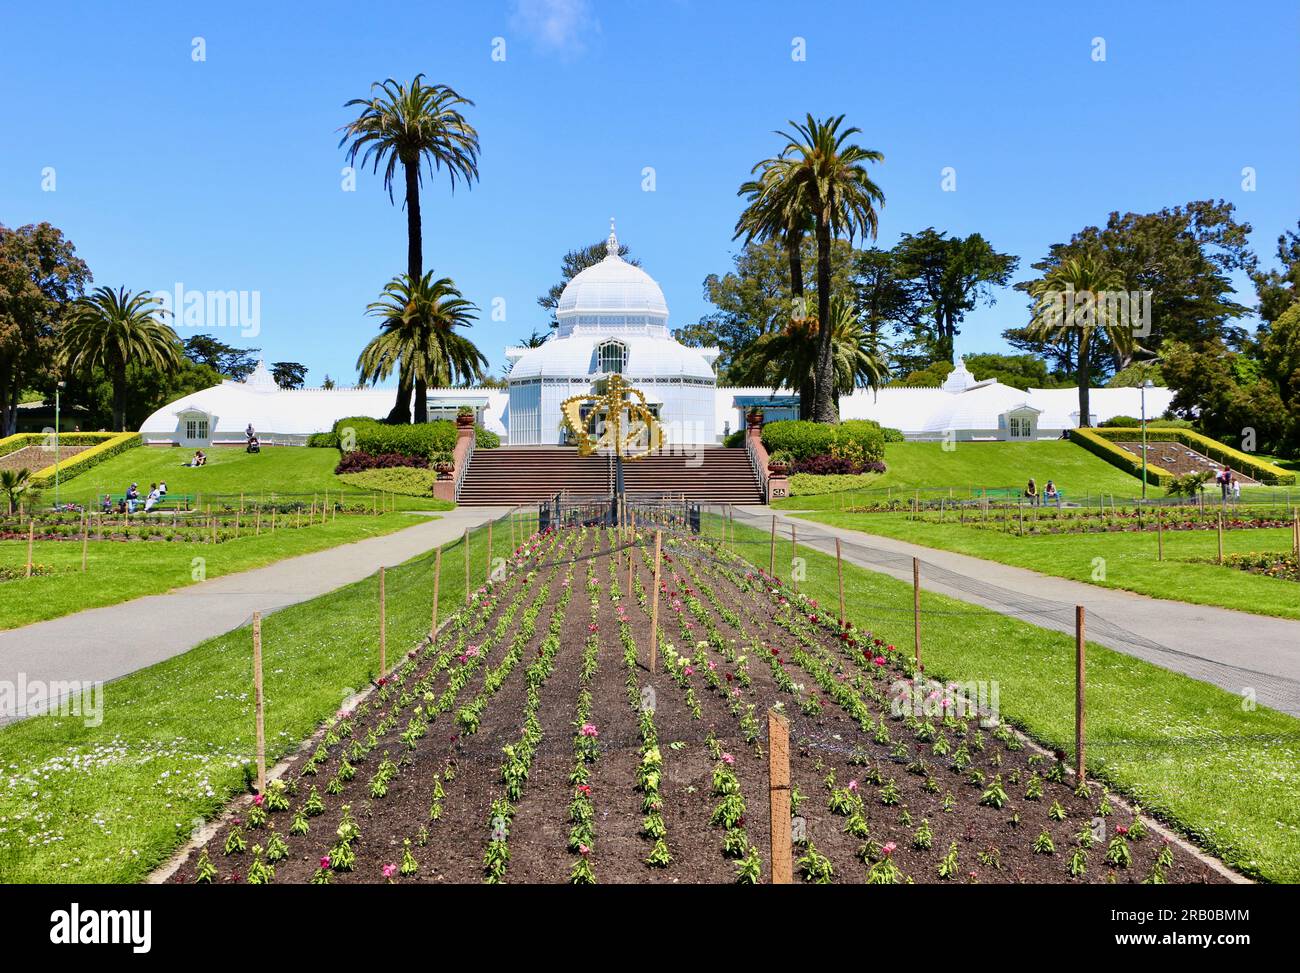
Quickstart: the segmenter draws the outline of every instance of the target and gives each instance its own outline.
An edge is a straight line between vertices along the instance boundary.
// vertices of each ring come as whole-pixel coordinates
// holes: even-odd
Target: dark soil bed
[[[961,715],[952,689],[923,685],[914,706],[897,705],[909,680],[908,659],[864,633],[842,630],[811,601],[789,594],[759,572],[695,539],[665,537],[655,672],[648,671],[653,541],[610,553],[612,531],[571,528],[535,537],[512,561],[513,572],[393,671],[366,701],[330,722],[267,795],[287,807],[263,815],[244,797],[204,847],[191,852],[169,881],[229,883],[271,878],[276,882],[399,883],[720,882],[770,878],[767,713],[779,704],[791,727],[795,880],[1016,883],[1225,881],[1220,874],[1156,833],[1095,784],[1080,792],[1062,766],[979,714]],[[266,854],[283,840],[284,855]]]

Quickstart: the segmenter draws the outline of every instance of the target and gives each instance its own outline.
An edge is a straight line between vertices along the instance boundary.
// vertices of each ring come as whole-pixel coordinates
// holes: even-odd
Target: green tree
[[[549,326],[553,329],[558,327],[557,311],[560,298],[565,287],[578,273],[598,263],[607,256],[607,241],[601,241],[591,245],[567,252],[561,260],[561,279],[537,299],[537,304],[549,313]],[[628,257],[629,251],[628,245],[619,243],[618,255],[633,266],[640,266],[640,260]]]
[[[410,374],[416,386],[416,422],[427,421],[427,400],[418,393],[421,388],[467,383],[483,376],[487,361],[471,341],[455,329],[469,327],[476,318],[476,306],[464,299],[449,277],[435,280],[432,271],[417,280],[401,274],[386,285],[380,299],[368,306],[368,313],[381,319],[380,333],[365,346],[358,359],[359,381],[364,384],[385,380],[396,369]]]
[[[72,374],[84,374],[96,368],[104,369],[113,390],[112,416],[114,429],[125,431],[128,401],[127,367],[132,364],[166,373],[180,368],[183,355],[181,343],[173,330],[160,319],[167,311],[155,304],[151,294],[100,287],[70,305],[59,333],[61,361]]]
[[[1092,377],[1088,347],[1099,338],[1110,343],[1125,364],[1138,347],[1130,326],[1115,315],[1113,305],[1108,301],[1083,299],[1084,294],[1093,295],[1123,289],[1123,280],[1120,274],[1093,254],[1086,253],[1079,256],[1071,256],[1055,266],[1043,277],[1030,283],[1028,290],[1035,301],[1034,315],[1030,325],[1031,332],[1041,339],[1076,345],[1076,376],[1079,398],[1079,427],[1090,426],[1089,400]],[[1079,295],[1079,300],[1069,303],[1072,295]]]
[[[358,116],[344,127],[340,147],[346,146],[349,164],[369,165],[375,173],[383,166],[383,182],[392,202],[394,182],[400,165],[403,177],[408,239],[407,275],[413,282],[423,278],[422,234],[420,190],[426,164],[432,177],[445,168],[453,190],[460,179],[470,186],[478,177],[479,138],[476,129],[466,120],[462,109],[474,104],[446,85],[424,83],[424,74],[419,74],[407,85],[391,79],[371,85],[371,98],[349,100],[344,107],[359,107]],[[418,400],[428,397],[411,375],[403,369],[399,374],[397,399],[387,421],[411,422],[411,394],[415,384],[417,421],[425,421]]]
[[[271,373],[278,387],[285,389],[299,389],[304,386],[308,369],[305,365],[295,362],[276,362],[271,364]]]
[[[1288,230],[1279,236],[1275,253],[1280,267],[1274,270],[1253,272],[1252,279],[1260,302],[1259,313],[1264,322],[1272,323],[1300,299],[1300,232]],[[1296,226],[1300,230],[1300,220]]]
[[[1074,384],[1069,378],[1063,379],[1048,372],[1047,362],[1040,357],[1031,354],[1009,355],[998,353],[977,353],[964,356],[965,364],[977,381],[993,379],[1005,385],[1019,389],[1038,388],[1055,388]]]
[[[183,345],[185,357],[196,364],[207,366],[233,381],[242,381],[257,367],[259,348],[239,348],[228,344],[208,334],[197,334],[184,339]]]
[[[978,232],[966,237],[951,237],[930,227],[916,234],[904,234],[893,250],[894,272],[909,299],[904,304],[900,330],[911,330],[912,337],[933,350],[934,359],[955,363],[954,352],[955,338],[967,313],[981,303],[994,304],[992,288],[1008,284],[1019,263],[1018,257],[997,252]]]
[[[884,161],[882,153],[860,147],[849,140],[862,131],[855,127],[843,127],[843,115],[818,120],[809,113],[803,123],[789,122],[790,130],[779,134],[787,140],[780,154],[770,162],[781,175],[771,180],[764,190],[771,198],[764,204],[778,211],[804,211],[810,216],[817,248],[817,351],[812,418],[821,422],[836,422],[833,341],[834,324],[830,319],[833,238],[846,236],[851,243],[856,234],[875,238],[878,230],[877,208],[884,203],[884,194],[871,178],[866,164]]]
[[[49,368],[56,358],[56,329],[70,304],[81,297],[92,276],[86,263],[76,255],[75,246],[55,227],[45,222],[12,229],[0,224],[0,436],[12,435],[17,426],[17,407],[25,391],[35,388],[52,388],[57,378]]]

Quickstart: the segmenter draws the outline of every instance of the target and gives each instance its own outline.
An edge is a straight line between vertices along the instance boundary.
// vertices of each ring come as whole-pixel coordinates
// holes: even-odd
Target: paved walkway
[[[280,561],[265,567],[227,575],[176,590],[0,632],[0,683],[33,686],[38,680],[47,685],[70,681],[105,682],[183,653],[203,641],[240,626],[256,611],[267,612],[313,598],[366,577],[382,566],[392,566],[456,538],[463,533],[507,512],[509,508],[458,508],[396,532]],[[14,692],[0,693],[0,723],[16,718]]]
[[[1085,606],[1089,640],[1216,685],[1237,695],[1252,688],[1259,703],[1300,717],[1300,622],[1150,597],[1046,575],[1018,567],[798,518],[762,505],[735,509],[738,516],[767,531],[774,512],[789,541],[789,523],[796,523],[799,543],[834,554],[834,537],[840,537],[844,560],[911,583],[911,557],[920,558],[922,588],[1059,631],[1073,632],[1075,604]]]

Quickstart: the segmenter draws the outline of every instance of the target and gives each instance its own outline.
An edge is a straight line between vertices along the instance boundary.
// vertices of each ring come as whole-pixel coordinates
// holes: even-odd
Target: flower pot
[[[457,427],[470,427],[474,425],[475,420],[473,415],[457,415],[456,420]]]

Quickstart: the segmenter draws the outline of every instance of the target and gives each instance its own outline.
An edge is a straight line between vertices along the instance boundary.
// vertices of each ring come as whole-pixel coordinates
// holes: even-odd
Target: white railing
[[[464,480],[469,468],[476,444],[476,434],[468,438],[468,444],[463,463],[459,469],[455,472],[455,479],[454,500],[459,501]]]

